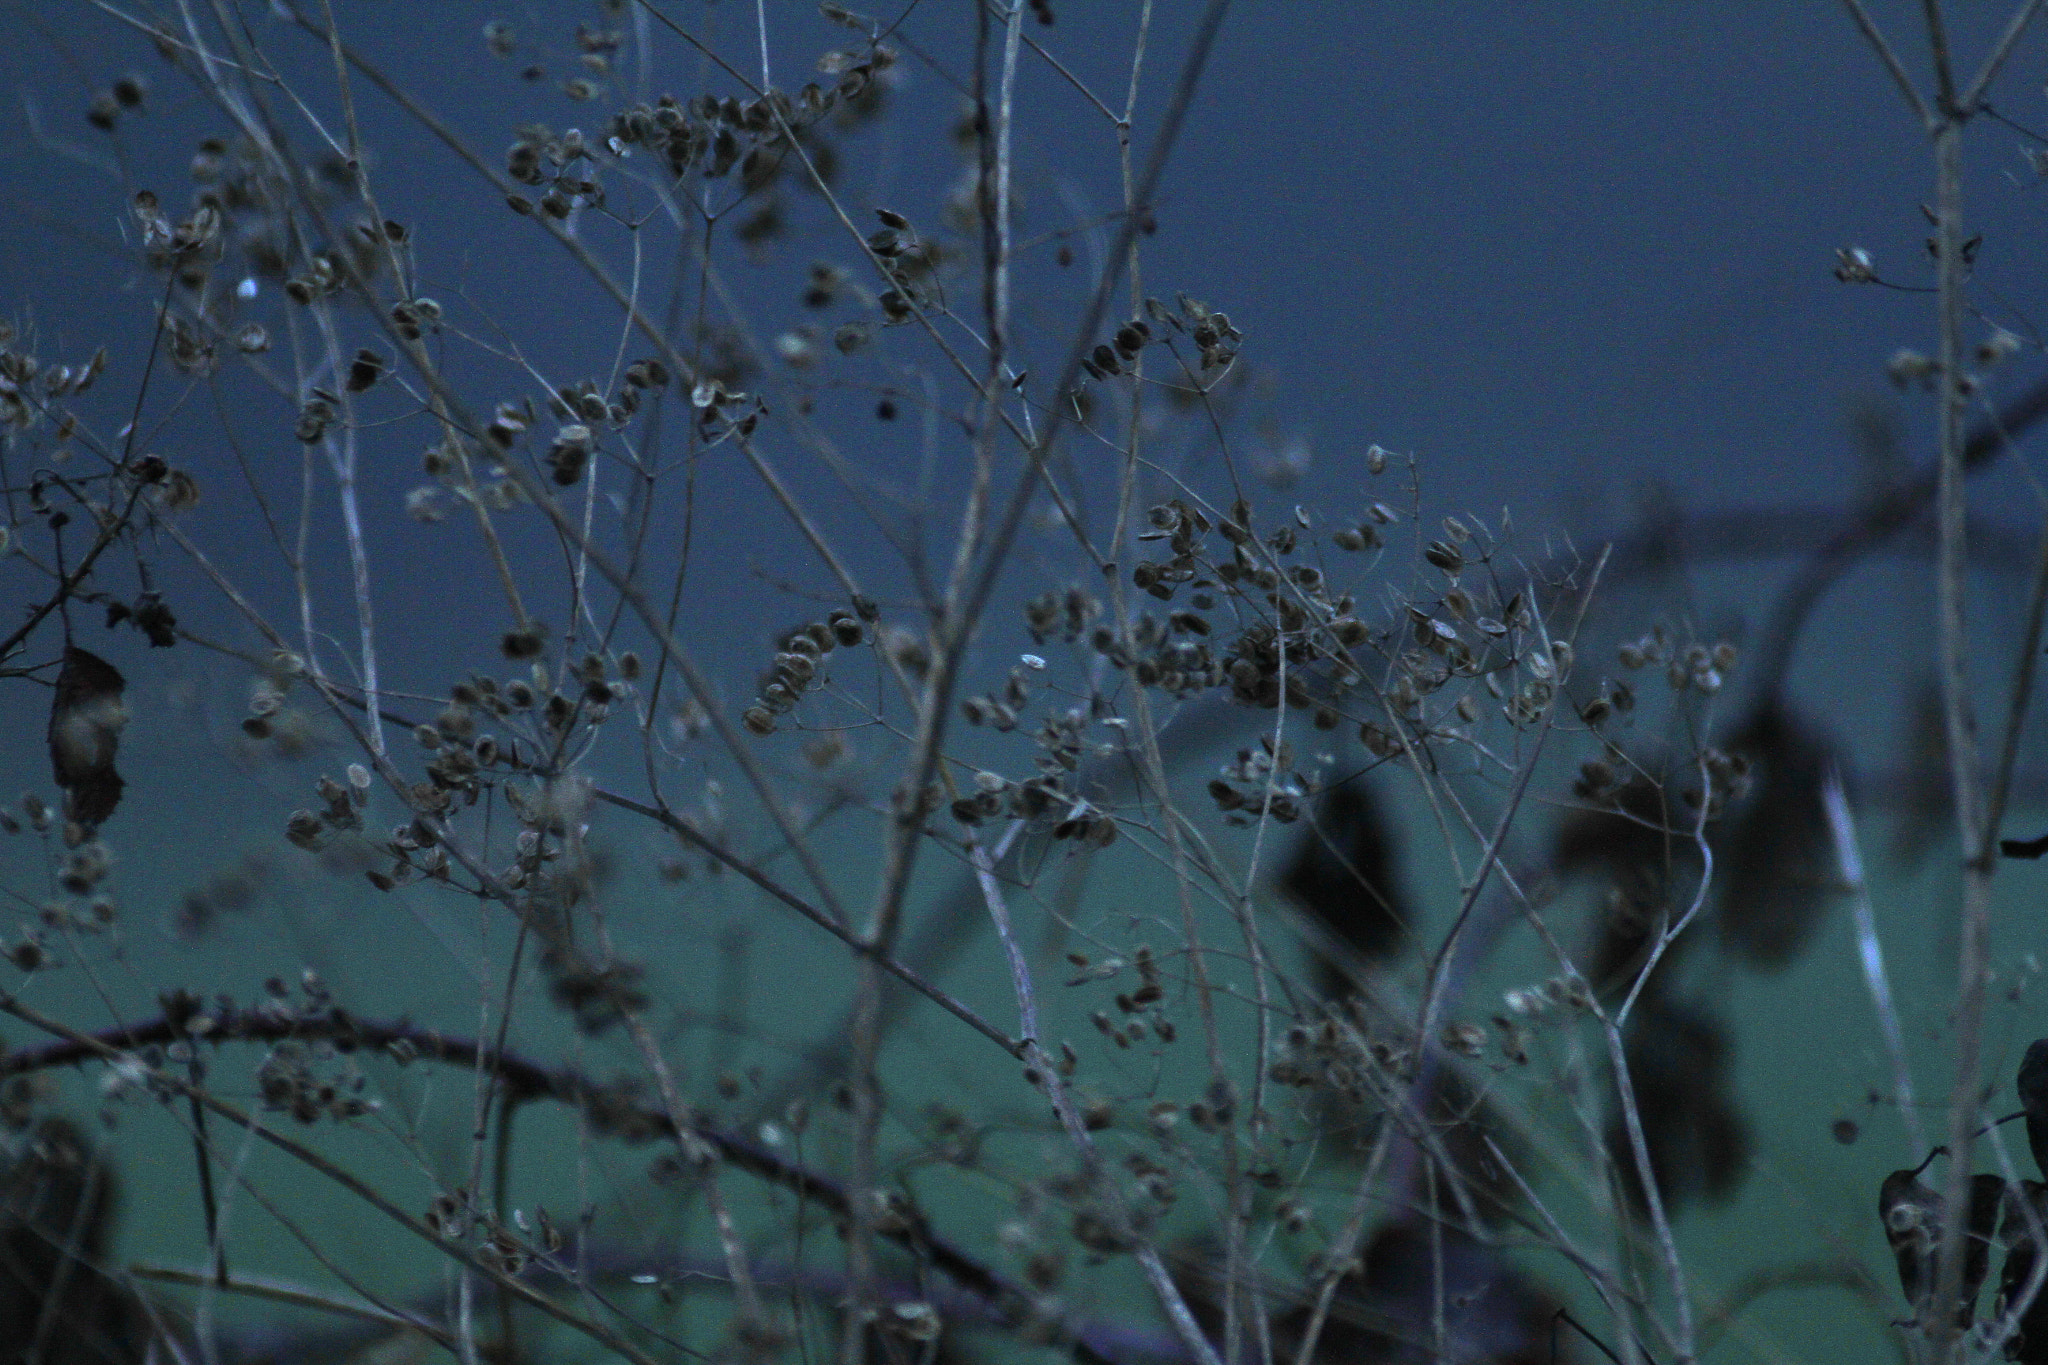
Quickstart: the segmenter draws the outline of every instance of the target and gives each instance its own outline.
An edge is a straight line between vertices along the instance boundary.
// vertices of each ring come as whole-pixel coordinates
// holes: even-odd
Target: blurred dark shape
[[[1778,701],[1760,705],[1720,746],[1731,755],[1747,761],[1750,778],[1749,794],[1734,804],[1713,843],[1718,865],[1720,938],[1729,953],[1753,967],[1770,970],[1787,966],[1808,943],[1839,883],[1821,790],[1835,753],[1816,731]]]
[[[83,649],[67,645],[57,680],[48,725],[48,745],[56,784],[67,792],[70,818],[89,829],[103,823],[117,807],[125,784],[114,767],[120,734],[128,719],[123,697],[125,679],[111,664]]]
[[[2030,1150],[2039,1172],[2048,1179],[2048,1038],[2034,1040],[2028,1047],[2016,1075],[2016,1092],[2023,1109]]]
[[[2039,1181],[2026,1180],[2008,1198],[2001,1238],[2010,1249],[2001,1276],[1998,1310],[2001,1314],[2019,1300],[2034,1272],[2043,1229],[2048,1227],[2048,1188]],[[2038,1170],[2048,1179],[2048,1037],[2031,1042],[2017,1071],[2015,1086],[2024,1112],[2030,1150]],[[2017,1335],[2006,1343],[2006,1358],[2030,1365],[2048,1365],[2048,1291],[2036,1292],[2022,1315]]]
[[[2000,851],[2002,856],[2016,859],[2033,860],[2038,859],[2048,852],[2048,835],[2042,835],[2030,840],[2005,839],[2000,841]]]
[[[1894,856],[1909,870],[1918,866],[1942,839],[1954,833],[1951,778],[1948,769],[1946,731],[1938,686],[1930,679],[1923,679],[1909,702],[1902,745],[1903,785],[1898,794],[1900,807],[1899,820],[1892,843]]]
[[[1555,1357],[1552,1350],[1557,1303],[1506,1264],[1499,1252],[1447,1227],[1435,1233],[1419,1222],[1401,1222],[1380,1229],[1365,1252],[1362,1275],[1344,1285],[1344,1337],[1332,1342],[1327,1327],[1320,1358],[1331,1361],[1439,1362],[1543,1365],[1568,1358],[1560,1340]],[[1437,1303],[1459,1307],[1444,1313],[1445,1337],[1440,1352],[1432,1338]]]
[[[1317,1341],[1313,1360],[1322,1365],[1571,1365],[1577,1359],[1570,1330],[1559,1331],[1558,1302],[1505,1261],[1501,1252],[1453,1228],[1412,1219],[1388,1223],[1373,1236],[1354,1271],[1342,1278]],[[1204,1334],[1219,1343],[1224,1331],[1221,1249],[1204,1246],[1179,1259],[1174,1276]],[[1275,1360],[1293,1360],[1313,1318],[1314,1285],[1310,1283],[1296,1301],[1274,1313],[1271,1323]],[[1240,1307],[1247,1343],[1256,1340],[1248,1294]],[[1445,1334],[1440,1344],[1434,1339],[1440,1303]],[[1273,1303],[1282,1296],[1270,1291],[1264,1301]]]
[[[1696,1201],[1718,1202],[1733,1194],[1747,1172],[1751,1144],[1748,1126],[1729,1092],[1729,1047],[1722,1023],[1702,1008],[1650,994],[1643,995],[1628,1023],[1624,1050],[1650,1165],[1668,1214]],[[1646,1212],[1637,1162],[1622,1116],[1617,1112],[1608,1128],[1608,1147],[1632,1206],[1640,1216]]]
[[[1615,871],[1665,867],[1693,853],[1691,837],[1657,783],[1640,775],[1599,798],[1599,807],[1577,811],[1561,825],[1553,851],[1553,865],[1563,876],[1597,870]]]
[[[1700,864],[1696,846],[1679,810],[1672,809],[1666,788],[1641,775],[1604,797],[1605,808],[1576,810],[1560,827],[1553,849],[1552,866],[1560,877],[1589,873],[1604,874],[1610,885],[1596,922],[1594,946],[1588,960],[1589,982],[1602,998],[1618,998],[1634,984],[1658,935],[1671,923],[1679,890],[1697,886]],[[1675,946],[1686,947],[1689,939],[1681,938]]]
[[[238,861],[213,873],[204,884],[184,893],[174,920],[174,930],[181,939],[194,939],[206,933],[219,915],[244,911],[253,906],[274,877],[275,867],[265,854],[253,850],[244,853]]]
[[[2048,1187],[2037,1181],[2021,1181],[2017,1192],[2008,1189],[2000,1238],[2008,1250],[1993,1311],[1994,1318],[2002,1317],[2025,1293],[2036,1266],[2038,1249],[2037,1232],[2048,1227]],[[2021,1314],[2017,1333],[2006,1341],[2004,1357],[2028,1365],[2048,1365],[2048,1292],[2037,1292]]]
[[[1516,1168],[1527,1168],[1527,1151],[1520,1135],[1499,1120],[1491,1105],[1460,1072],[1445,1067],[1437,1072],[1424,1108],[1424,1121],[1429,1125],[1436,1144],[1428,1153],[1431,1161],[1448,1163],[1470,1197],[1475,1214],[1489,1222],[1512,1212],[1520,1204],[1520,1190],[1495,1150]],[[1447,1192],[1440,1197],[1448,1209],[1462,1206],[1456,1196]]]
[[[1397,850],[1378,801],[1363,778],[1354,778],[1327,790],[1318,800],[1280,879],[1281,890],[1328,931],[1367,962],[1381,962],[1398,954],[1413,922],[1398,887]],[[1329,999],[1349,990],[1343,965],[1318,952],[1316,960],[1320,991]]]
[[[1905,423],[1898,407],[1892,400],[1865,397],[1854,401],[1845,415],[1848,433],[1859,457],[1859,502],[1865,506],[1897,495],[1910,486],[1918,472],[1907,448]]]
[[[122,1365],[143,1360],[148,1336],[141,1306],[131,1292],[101,1271],[117,1199],[112,1172],[72,1123],[55,1117],[42,1120],[28,1135],[24,1146],[0,1181],[0,1365],[17,1365],[35,1358],[45,1365]]]
[[[1944,1233],[1945,1211],[1943,1196],[1918,1178],[1918,1170],[1897,1170],[1888,1175],[1880,1188],[1879,1211],[1895,1259],[1903,1292],[1922,1325],[1929,1320],[1932,1296],[1939,1281],[1939,1247]],[[1990,1251],[2007,1189],[2004,1181],[1996,1175],[1980,1174],[1971,1178],[1964,1262],[1954,1314],[1957,1329],[1966,1329],[1974,1319],[1976,1300],[1988,1272]]]
[[[152,647],[171,647],[176,644],[176,615],[157,592],[143,592],[132,604],[115,601],[107,604],[106,625],[110,630],[124,623],[131,624],[145,635]]]

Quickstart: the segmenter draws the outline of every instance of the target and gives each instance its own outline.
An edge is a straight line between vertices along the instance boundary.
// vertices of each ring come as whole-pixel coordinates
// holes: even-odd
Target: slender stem
[[[1976,112],[1990,85],[2041,8],[2043,0],[2022,0],[1994,48],[1987,56],[1959,102],[1959,112],[1966,116]]]
[[[1822,796],[1842,878],[1850,890],[1861,968],[1883,1033],[1894,1076],[1894,1096],[1905,1128],[1912,1158],[1916,1164],[1925,1156],[1926,1148],[1897,1009],[1893,1001],[1850,807],[1840,773],[1831,768],[1824,782]]]
[[[1923,0],[1923,13],[1928,33],[1943,120],[1953,118],[1958,111],[1953,64],[1940,0]]]
[[[1931,129],[1936,122],[1897,55],[1860,0],[1844,0],[1845,5],[1863,35],[1877,53],[1922,126]]]
[[[285,1281],[240,1275],[218,1282],[212,1269],[200,1271],[148,1264],[129,1264],[125,1273],[136,1279],[196,1288],[216,1287],[224,1291],[357,1319],[387,1327],[420,1332],[441,1341],[452,1337],[443,1328],[415,1315],[387,1311],[372,1304],[351,1302]]]
[[[1970,688],[1965,610],[1967,567],[1965,474],[1962,458],[1963,375],[1961,333],[1964,277],[1961,172],[1962,121],[1951,112],[1935,136],[1937,259],[1939,295],[1939,485],[1937,497],[1937,665],[1948,750],[1950,783],[1963,856],[1954,1076],[1950,1094],[1949,1166],[1945,1186],[1946,1208],[1964,1209],[1978,1122],[1982,1030],[1989,959],[1990,880],[1996,848],[1987,847],[1975,717]],[[1960,1287],[1967,1220],[1957,1215],[1944,1221],[1935,1304],[1953,1303]],[[1950,1313],[1938,1310],[1929,1329],[1939,1353],[1962,1348]]]
[[[977,842],[970,850],[977,881],[1011,973],[1033,1081],[1042,1089],[1091,1175],[1103,1165],[1094,1139],[1074,1105],[1058,1069],[1037,1041],[1037,1005],[1030,969],[1015,935],[988,853]],[[1222,1365],[1152,1243],[1143,1240],[1133,1252],[1176,1331],[1199,1365]],[[1128,1223],[1131,1214],[1114,1183],[1103,1181],[1104,1190]]]

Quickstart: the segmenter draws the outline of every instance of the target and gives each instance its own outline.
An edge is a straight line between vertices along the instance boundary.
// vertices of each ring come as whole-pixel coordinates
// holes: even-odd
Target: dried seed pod
[[[560,427],[547,455],[554,482],[563,486],[573,485],[578,481],[595,445],[595,439],[589,427],[580,423],[572,423]]]
[[[345,387],[350,394],[364,392],[375,384],[389,368],[389,359],[369,348],[363,348],[358,350],[351,364]]]
[[[538,658],[545,646],[545,630],[538,622],[530,622],[505,632],[501,639],[501,651],[508,660],[522,660]]]
[[[847,647],[857,646],[863,641],[864,633],[859,619],[843,610],[836,610],[830,614],[827,624],[838,644]]]

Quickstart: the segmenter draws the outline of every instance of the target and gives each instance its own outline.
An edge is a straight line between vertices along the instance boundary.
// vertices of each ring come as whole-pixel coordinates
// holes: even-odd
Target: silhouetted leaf
[[[1591,984],[1602,997],[1618,996],[1632,986],[1656,937],[1670,921],[1674,901],[1681,887],[1696,885],[1700,860],[1689,832],[1683,828],[1683,811],[1672,808],[1666,787],[1640,775],[1617,789],[1586,793],[1607,808],[1577,810],[1559,827],[1551,863],[1560,876],[1599,871],[1610,879],[1602,901],[1587,969]]]
[[[2035,1040],[2030,1044],[2018,1070],[2015,1083],[2017,1094],[2026,1116],[2026,1127],[2031,1151],[2038,1169],[2048,1179],[2048,1038]]]
[[[1629,1024],[1624,1050],[1650,1162],[1667,1211],[1698,1200],[1718,1202],[1735,1192],[1747,1170],[1751,1144],[1748,1125],[1728,1092],[1728,1046],[1723,1025],[1702,1008],[1646,994]],[[1637,1165],[1620,1114],[1609,1125],[1608,1144],[1638,1212],[1644,1208]]]
[[[73,1123],[56,1117],[42,1119],[0,1180],[0,1361],[39,1359],[46,1365],[82,1365],[142,1361],[146,1335],[140,1303],[100,1268],[107,1253],[116,1200],[112,1172]]]
[[[1323,793],[1280,878],[1281,889],[1317,922],[1368,961],[1383,961],[1399,952],[1411,921],[1398,887],[1397,851],[1384,817],[1369,786],[1355,778]],[[1345,977],[1337,963],[1318,960],[1325,994],[1342,994]]]
[[[1945,1212],[1943,1196],[1918,1178],[1916,1170],[1897,1170],[1888,1175],[1880,1189],[1879,1211],[1896,1263],[1903,1292],[1922,1324],[1929,1320],[1929,1299],[1939,1279],[1939,1246],[1944,1232]],[[1971,1179],[1964,1265],[1954,1314],[1957,1327],[1967,1327],[1974,1318],[1976,1299],[1988,1272],[1990,1252],[2006,1190],[2005,1182],[1996,1175],[1978,1174]]]
[[[1723,748],[1748,760],[1753,786],[1712,843],[1721,865],[1720,930],[1724,947],[1753,966],[1774,969],[1790,964],[1809,940],[1836,889],[1833,855],[1820,791],[1834,758],[1832,748],[1781,704],[1765,704],[1729,737]]]
[[[2001,1317],[2013,1308],[2027,1289],[2037,1261],[2037,1232],[2048,1227],[2048,1187],[2037,1181],[2022,1181],[2016,1191],[2009,1188],[2000,1239],[2008,1247],[1993,1315]],[[2018,1332],[2006,1343],[2005,1358],[2027,1365],[2048,1365],[2048,1293],[2036,1293],[2022,1312]]]

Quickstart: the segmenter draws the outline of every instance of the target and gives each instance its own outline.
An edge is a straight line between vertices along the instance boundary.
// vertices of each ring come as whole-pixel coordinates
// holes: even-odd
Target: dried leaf
[[[81,648],[67,645],[48,724],[48,742],[55,782],[68,793],[71,817],[87,829],[98,826],[112,814],[126,785],[114,767],[119,737],[129,718],[122,698],[126,680],[110,663]]]

